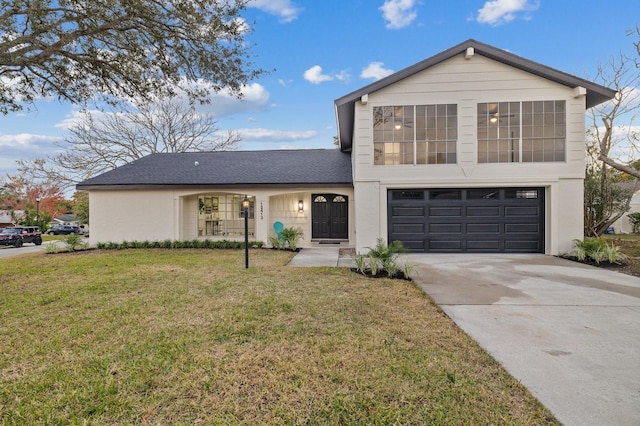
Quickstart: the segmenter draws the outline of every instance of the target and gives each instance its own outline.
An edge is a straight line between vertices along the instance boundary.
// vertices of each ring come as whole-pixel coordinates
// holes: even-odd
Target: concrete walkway
[[[309,267],[321,267],[325,266],[332,267],[353,267],[354,265],[352,256],[340,256],[340,248],[336,247],[321,247],[317,248],[304,248],[289,262],[288,266]]]
[[[463,254],[411,254],[406,257],[417,266],[413,279],[444,311],[459,326],[495,358],[514,377],[524,385],[565,425],[640,425],[640,278],[630,276],[545,255]],[[293,266],[353,266],[353,259],[339,256],[339,248],[304,248],[289,264]]]

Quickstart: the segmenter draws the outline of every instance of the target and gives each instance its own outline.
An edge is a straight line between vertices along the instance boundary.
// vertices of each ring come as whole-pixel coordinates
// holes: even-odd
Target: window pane
[[[467,199],[495,199],[499,198],[499,189],[472,189],[467,191]]]
[[[459,190],[431,190],[430,193],[430,199],[461,199],[461,191]]]

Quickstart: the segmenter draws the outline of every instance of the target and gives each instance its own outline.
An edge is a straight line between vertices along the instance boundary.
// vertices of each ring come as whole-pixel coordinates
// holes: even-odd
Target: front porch
[[[249,197],[250,205],[248,219],[248,236],[250,241],[261,241],[268,245],[270,238],[277,236],[273,226],[278,222],[285,228],[302,229],[303,236],[299,243],[299,247],[351,247],[354,240],[353,192],[352,188],[324,188],[320,191],[304,190],[281,191],[256,190],[252,188],[246,188],[246,192],[242,190],[229,191],[221,190],[204,191],[179,197],[180,223],[180,239],[244,240],[244,213],[240,205],[245,196]]]

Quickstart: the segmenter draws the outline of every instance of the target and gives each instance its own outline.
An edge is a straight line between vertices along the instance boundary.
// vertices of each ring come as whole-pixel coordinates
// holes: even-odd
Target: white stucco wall
[[[287,227],[301,228],[305,234],[300,243],[301,247],[312,246],[311,211],[311,195],[317,193],[332,193],[347,196],[349,201],[349,244],[353,244],[355,231],[353,187],[295,188],[232,188],[214,187],[195,190],[186,188],[182,189],[90,190],[90,220],[91,226],[90,241],[92,245],[101,242],[141,241],[174,240],[190,240],[198,238],[198,194],[245,194],[255,198],[254,226],[250,230],[253,234],[250,239],[268,243],[268,237],[274,235],[273,226],[274,221],[280,221]],[[298,200],[303,200],[304,208],[303,212],[298,211]]]
[[[632,198],[630,205],[630,210],[626,213],[612,225],[616,234],[628,234],[633,232],[633,228],[628,218],[628,214],[635,212],[640,212],[640,191],[636,192]]]
[[[526,186],[546,188],[546,226],[545,234],[546,254],[557,254],[568,250],[573,239],[582,238],[582,183],[585,161],[585,100],[583,96],[576,97],[573,89],[477,55],[467,60],[462,54],[369,95],[367,103],[356,102],[353,153],[356,202],[356,248],[360,251],[375,244],[377,238],[387,239],[387,190],[395,188],[450,188]],[[566,161],[549,163],[519,163],[477,164],[477,104],[487,102],[532,101],[538,100],[564,100],[566,104],[567,133],[566,140]],[[377,106],[418,105],[424,104],[458,104],[458,118],[457,164],[427,165],[373,165],[373,108]]]

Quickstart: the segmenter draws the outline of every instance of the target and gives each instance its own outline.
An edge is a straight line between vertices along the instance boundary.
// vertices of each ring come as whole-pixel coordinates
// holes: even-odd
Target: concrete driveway
[[[457,255],[442,254],[412,255],[407,256],[417,267],[415,280],[453,320],[531,391],[564,425],[640,425],[640,278],[629,276],[545,255]]]

